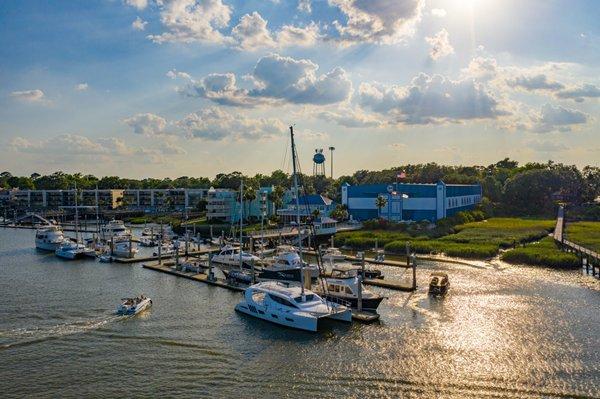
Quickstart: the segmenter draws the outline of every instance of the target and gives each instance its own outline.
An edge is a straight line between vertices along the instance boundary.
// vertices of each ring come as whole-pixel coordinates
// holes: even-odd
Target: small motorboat
[[[139,296],[134,298],[123,298],[121,304],[117,308],[117,315],[134,315],[139,313],[152,305],[152,300],[144,295]]]
[[[98,257],[99,261],[99,262],[104,263],[111,263],[113,259],[112,258],[109,253],[104,253]]]
[[[429,276],[431,277],[429,287],[429,294],[436,295],[443,295],[447,292],[449,287],[449,283],[448,274],[444,272],[434,272]]]

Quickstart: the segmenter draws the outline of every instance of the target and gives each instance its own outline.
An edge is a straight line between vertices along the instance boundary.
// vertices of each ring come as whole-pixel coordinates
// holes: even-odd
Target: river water
[[[91,260],[63,261],[34,249],[34,230],[0,229],[0,396],[4,398],[37,397],[212,397],[219,398],[342,397],[349,398],[380,397],[600,397],[600,282],[578,272],[484,264],[471,266],[422,261],[418,271],[420,287],[415,294],[373,288],[389,296],[380,307],[381,323],[368,325],[334,323],[319,333],[307,333],[279,327],[235,313],[234,306],[241,298],[241,294],[145,269],[138,265],[102,264]],[[112,314],[120,298],[143,293],[153,298],[154,307],[137,317],[123,318]],[[450,273],[451,290],[444,300],[427,297],[427,275],[436,268]],[[384,267],[386,279],[409,278],[403,269]]]

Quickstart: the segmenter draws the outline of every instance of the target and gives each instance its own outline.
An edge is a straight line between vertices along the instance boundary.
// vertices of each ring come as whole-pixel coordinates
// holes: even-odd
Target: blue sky
[[[289,167],[284,160],[288,124],[296,124],[301,162],[308,171],[313,149],[336,146],[336,176],[360,169],[380,169],[400,163],[431,162],[459,164],[488,164],[507,156],[523,162],[553,160],[581,165],[596,164],[600,158],[599,124],[600,70],[600,8],[596,1],[425,0],[164,0],[30,1],[4,1],[0,6],[0,144],[4,147],[0,168],[17,174],[46,173],[57,170],[129,177],[203,175],[240,170],[248,174]]]

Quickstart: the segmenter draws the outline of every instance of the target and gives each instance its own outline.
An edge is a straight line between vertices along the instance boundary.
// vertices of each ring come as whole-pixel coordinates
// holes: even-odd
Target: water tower
[[[323,149],[315,149],[315,153],[313,157],[313,176],[324,176],[325,174],[325,157],[323,153]]]

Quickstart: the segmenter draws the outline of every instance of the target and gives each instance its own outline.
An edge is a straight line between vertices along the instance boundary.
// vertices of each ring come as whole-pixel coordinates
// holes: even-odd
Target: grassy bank
[[[431,238],[439,232],[433,231],[425,231],[401,232],[382,230],[364,230],[339,233],[336,237],[336,245],[349,247],[355,249],[369,249],[374,247],[376,242],[380,247],[384,247],[387,252],[401,254],[405,252],[406,241],[410,241],[412,250],[421,254],[444,254],[448,256],[477,259],[486,259],[497,255],[502,248],[509,248],[519,244],[538,240],[546,236],[554,226],[554,220],[519,219],[515,218],[492,218],[487,220],[458,225],[453,228],[454,233],[437,238]]]
[[[565,268],[576,268],[581,265],[577,256],[571,253],[562,252],[556,245],[553,238],[549,237],[545,237],[541,241],[533,243],[505,252],[501,255],[501,259],[509,263],[534,265]]]
[[[600,222],[576,222],[572,223],[568,223],[566,229],[566,237],[568,240],[594,251],[600,252]]]

